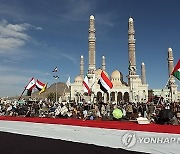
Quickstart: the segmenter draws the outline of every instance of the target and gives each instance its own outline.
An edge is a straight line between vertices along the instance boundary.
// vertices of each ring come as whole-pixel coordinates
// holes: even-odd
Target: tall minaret
[[[89,41],[89,64],[88,73],[88,77],[91,78],[93,77],[93,74],[96,69],[95,62],[95,45],[96,41],[95,34],[95,19],[93,15],[90,16],[90,20],[89,35],[88,39]]]
[[[146,75],[145,64],[143,62],[141,65],[141,76],[142,84],[146,84]]]
[[[128,43],[129,59],[129,75],[136,75],[136,65],[135,50],[135,39],[134,37],[135,33],[134,26],[134,22],[132,17],[129,18],[128,27]]]
[[[170,96],[171,96],[170,100],[173,101],[177,101],[177,87],[178,87],[175,83],[175,79],[173,75],[171,75],[172,72],[174,68],[174,64],[173,60],[174,60],[173,56],[173,52],[172,48],[168,48],[168,59],[167,57],[168,63],[168,70],[169,74],[168,72],[169,80],[168,86],[170,90]]]
[[[105,71],[106,70],[105,57],[103,54],[102,59],[102,70]]]
[[[174,61],[173,63],[174,58],[173,57],[173,53],[172,48],[168,48],[168,60],[167,58],[168,62],[168,66],[169,76],[171,79],[174,78],[171,74],[173,70],[174,66]]]
[[[80,60],[80,75],[83,79],[84,77],[84,59],[83,55],[81,55]]]

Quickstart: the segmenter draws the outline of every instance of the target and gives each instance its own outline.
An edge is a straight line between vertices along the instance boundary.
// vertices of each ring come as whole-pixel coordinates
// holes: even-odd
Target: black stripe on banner
[[[43,90],[37,86],[36,87],[39,91]]]
[[[56,139],[50,139],[46,138],[29,136],[25,135],[21,135],[10,133],[0,132],[0,154],[132,154],[143,154],[139,152],[128,151],[123,149],[116,149],[112,148],[104,147],[88,144],[78,143]]]
[[[103,87],[100,81],[100,80],[99,78],[98,84],[100,85],[100,89],[105,93],[107,93],[107,89],[104,88],[104,85]]]

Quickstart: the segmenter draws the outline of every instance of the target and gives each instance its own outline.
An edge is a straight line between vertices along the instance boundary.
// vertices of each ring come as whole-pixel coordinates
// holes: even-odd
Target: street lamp
[[[60,77],[56,75],[53,76],[56,81],[56,97],[55,95],[56,99],[56,104],[57,102],[57,79]],[[58,68],[56,66],[52,72],[55,73],[59,72],[58,71]]]

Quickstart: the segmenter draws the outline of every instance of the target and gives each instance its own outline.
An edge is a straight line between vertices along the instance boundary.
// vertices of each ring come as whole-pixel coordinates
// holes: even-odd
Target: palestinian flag
[[[90,87],[89,86],[88,79],[87,75],[86,75],[83,82],[84,88],[84,92],[87,92],[90,96]]]
[[[174,69],[172,73],[172,75],[178,79],[180,82],[180,58]]]
[[[32,91],[35,86],[36,86],[35,79],[33,77],[25,88],[27,91],[27,96],[31,96]]]
[[[103,71],[101,72],[101,76],[98,83],[100,85],[100,89],[105,92],[106,92],[110,89],[112,89],[113,85],[109,78],[107,77]]]
[[[47,86],[48,85],[41,82],[38,80],[36,82],[36,88],[40,91],[39,94],[40,94],[46,91]]]

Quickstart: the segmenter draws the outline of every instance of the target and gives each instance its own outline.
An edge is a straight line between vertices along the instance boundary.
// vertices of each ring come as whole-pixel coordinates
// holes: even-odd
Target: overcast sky
[[[175,65],[180,57],[180,8],[179,10],[180,2],[177,0],[90,0],[0,0],[0,90],[0,96],[11,96],[20,95],[23,89],[32,77],[50,85],[55,82],[53,78],[52,69],[57,66],[59,69],[58,75],[60,76],[58,82],[65,82],[70,75],[72,83],[75,77],[79,74],[79,65],[80,55],[84,55],[85,65],[85,73],[87,72],[88,64],[88,37],[89,19],[90,15],[95,15],[96,37],[96,68],[101,67],[101,57],[105,54],[106,60],[106,69],[109,76],[116,68],[124,74],[124,81],[127,81],[128,67],[128,20],[131,15],[135,22],[136,53],[137,69],[139,76],[142,61],[146,66],[147,83],[149,84],[149,89],[156,88],[164,88],[168,78],[167,51],[170,46],[173,50],[174,60]],[[175,82],[180,86],[179,81]]]

